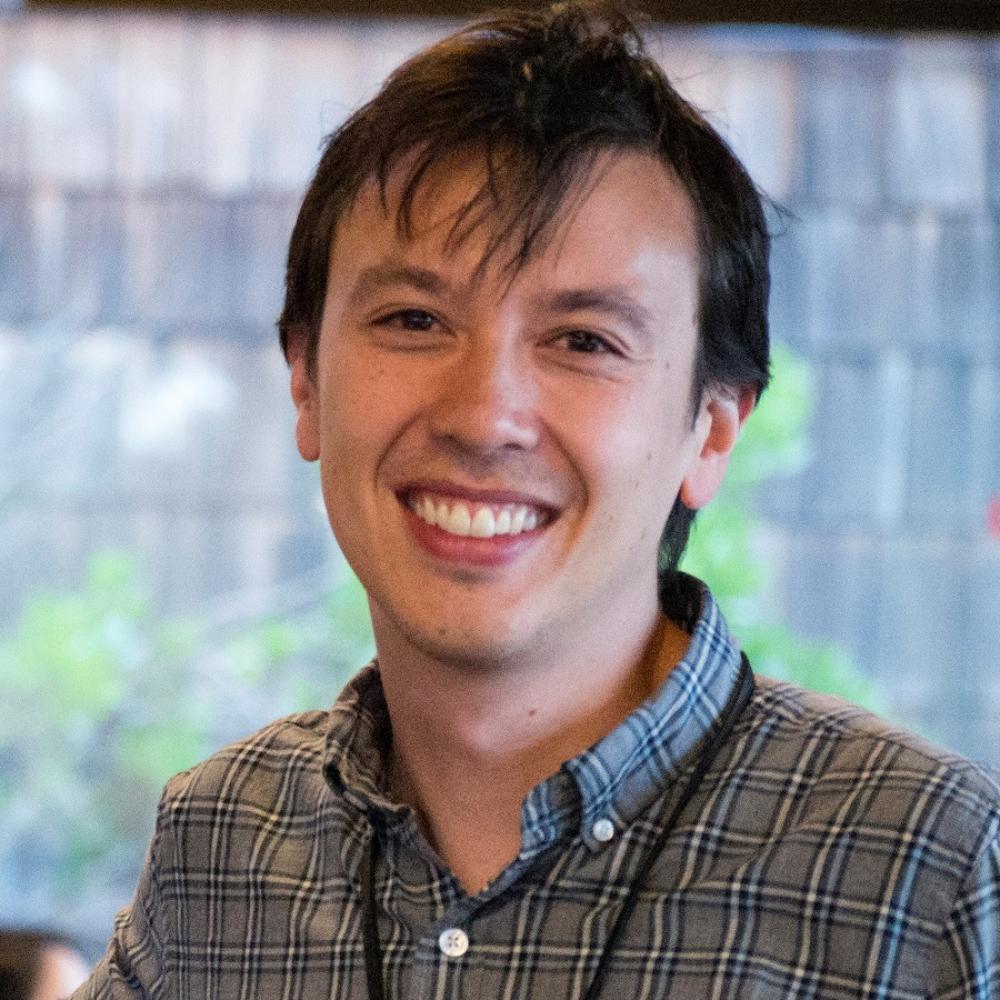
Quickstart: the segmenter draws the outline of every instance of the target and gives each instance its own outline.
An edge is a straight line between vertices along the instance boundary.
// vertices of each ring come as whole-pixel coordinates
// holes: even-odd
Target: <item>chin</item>
[[[469,669],[491,670],[505,663],[523,658],[524,646],[515,636],[505,632],[499,634],[485,633],[479,629],[471,633],[457,628],[444,634],[429,636],[425,648],[426,652],[440,661],[453,663]]]
[[[405,642],[428,658],[443,664],[448,663],[465,670],[480,672],[491,672],[507,664],[522,662],[538,647],[537,641],[533,641],[531,630],[516,627],[514,622],[490,621],[487,627],[470,625],[470,621],[452,622],[439,620],[433,629],[401,623],[400,633]]]

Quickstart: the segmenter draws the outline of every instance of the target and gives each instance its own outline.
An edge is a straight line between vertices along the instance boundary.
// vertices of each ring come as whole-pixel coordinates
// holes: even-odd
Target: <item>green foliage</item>
[[[172,621],[159,617],[140,580],[132,555],[103,551],[93,556],[79,592],[36,594],[26,602],[13,629],[0,642],[0,836],[0,911],[23,921],[56,922],[74,928],[84,940],[91,924],[106,936],[113,910],[128,900],[151,831],[156,799],[165,780],[221,746],[284,713],[330,704],[350,672],[372,653],[363,592],[352,576],[333,588],[318,606],[295,617],[235,623],[218,635],[206,620]]]
[[[149,609],[133,585],[130,565],[124,556],[106,553],[92,560],[84,592],[70,595],[40,594],[28,601],[13,635],[0,645],[0,682],[11,697],[4,707],[4,733],[24,718],[20,705],[35,705],[43,698],[46,704],[44,723],[60,732],[73,731],[75,723],[84,725],[107,714],[121,697],[127,671],[143,656],[143,624]]]
[[[293,615],[275,616],[243,624],[237,634],[224,641],[210,654],[212,685],[218,687],[220,677],[231,678],[230,697],[243,700],[247,707],[233,715],[231,703],[221,713],[222,723],[219,732],[231,739],[253,728],[241,724],[243,715],[260,714],[258,725],[280,715],[329,705],[353,671],[373,655],[373,645],[366,597],[358,580],[346,569],[343,578],[313,606]]]
[[[806,430],[813,396],[808,364],[776,344],[773,353],[773,381],[750,418],[732,458],[726,480],[717,498],[698,514],[681,568],[707,581],[721,605],[732,629],[758,672],[818,691],[835,694],[876,711],[884,711],[885,706],[877,688],[856,669],[844,653],[833,646],[796,637],[786,627],[768,622],[770,617],[763,609],[763,592],[768,583],[766,563],[754,549],[762,527],[753,511],[755,490],[764,479],[799,472],[808,465],[811,457]]]

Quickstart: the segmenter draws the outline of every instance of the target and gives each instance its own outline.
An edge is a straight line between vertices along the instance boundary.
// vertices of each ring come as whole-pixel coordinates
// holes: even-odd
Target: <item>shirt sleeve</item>
[[[933,987],[928,995],[933,1000],[1000,1000],[1000,819],[995,818],[983,849],[972,866],[946,922],[943,935],[938,947],[934,972]]]
[[[167,926],[158,881],[158,858],[162,843],[160,825],[152,842],[143,867],[132,903],[116,917],[113,933],[106,953],[93,970],[89,979],[74,992],[69,1000],[156,1000],[171,996],[170,986],[165,975],[163,927]]]

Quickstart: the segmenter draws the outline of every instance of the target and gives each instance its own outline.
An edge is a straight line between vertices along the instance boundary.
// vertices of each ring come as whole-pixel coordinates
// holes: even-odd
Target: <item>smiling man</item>
[[[111,948],[81,997],[555,998],[648,997],[990,998],[1000,995],[1000,790],[988,773],[835,701],[753,676],[705,586],[675,570],[695,511],[714,497],[741,428],[767,381],[767,233],[760,195],[720,137],[669,85],[622,14],[572,3],[485,19],[415,57],[330,138],[292,235],[281,337],[290,366],[300,454],[318,462],[332,532],[368,594],[378,658],[355,677],[331,710],[285,718],[170,782],[136,900],[119,918]]]

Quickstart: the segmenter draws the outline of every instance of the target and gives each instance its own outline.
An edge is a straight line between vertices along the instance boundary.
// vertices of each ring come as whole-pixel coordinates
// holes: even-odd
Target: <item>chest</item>
[[[603,996],[689,1000],[713,997],[785,1000],[788,996],[920,998],[937,931],[934,891],[896,858],[865,852],[850,837],[841,842],[801,834],[750,846],[736,833],[685,826],[670,840],[638,893],[636,908],[612,953]],[[492,888],[472,898],[463,893],[454,878],[408,838],[389,844],[374,868],[374,910],[387,994],[393,1000],[481,1000],[485,997],[580,1000],[586,993],[642,853],[655,835],[655,824],[640,822],[597,852],[577,840],[510,867]],[[334,864],[304,880],[286,869],[247,870],[246,893],[219,894],[216,905],[186,912],[187,929],[176,942],[178,996],[272,996],[358,1000],[368,996],[363,939],[364,889],[358,874]]]

